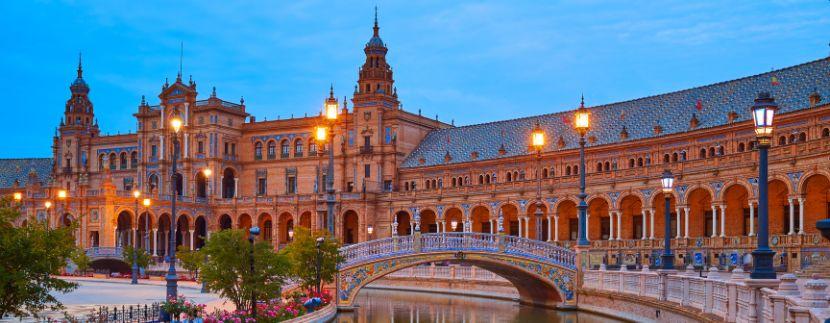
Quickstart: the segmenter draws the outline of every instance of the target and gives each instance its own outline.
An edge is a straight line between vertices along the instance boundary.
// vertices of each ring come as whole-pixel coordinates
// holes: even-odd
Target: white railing
[[[649,298],[683,307],[696,309],[703,315],[714,315],[726,322],[823,322],[830,319],[830,296],[826,291],[828,283],[815,277],[808,279],[799,279],[790,273],[781,276],[777,285],[765,287],[748,278],[747,274],[738,268],[731,273],[719,273],[714,267],[707,278],[699,277],[697,272],[691,271],[677,273],[662,271],[628,271],[588,270],[584,272],[583,289],[609,292]]]
[[[108,258],[121,259],[123,255],[123,251],[121,247],[94,247],[86,249],[87,256],[93,259]]]
[[[340,251],[345,260],[340,267],[346,267],[372,260],[401,255],[435,252],[451,252],[455,251],[478,252],[513,255],[536,260],[544,263],[558,265],[575,271],[575,253],[569,249],[544,242],[530,239],[504,235],[481,233],[464,233],[452,232],[450,233],[441,233],[417,234],[413,236],[397,236],[369,241],[342,247]]]

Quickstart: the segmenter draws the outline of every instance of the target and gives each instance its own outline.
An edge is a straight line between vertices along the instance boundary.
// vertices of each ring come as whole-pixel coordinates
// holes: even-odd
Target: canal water
[[[581,323],[604,322],[623,322],[614,319],[590,313],[570,311],[561,311],[521,305],[515,302],[474,297],[419,292],[384,290],[365,288],[359,294],[355,303],[358,307],[351,313],[342,313],[338,315],[334,322],[341,323],[398,322],[404,323],[435,322],[467,322],[471,323],[482,322],[519,322],[523,323],[544,322]]]

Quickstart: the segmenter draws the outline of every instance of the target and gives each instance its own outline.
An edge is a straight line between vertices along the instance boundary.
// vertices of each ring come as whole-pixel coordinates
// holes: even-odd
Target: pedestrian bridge
[[[415,234],[410,236],[398,236],[369,241],[342,247],[340,251],[345,260],[339,265],[336,285],[338,306],[343,307],[351,307],[361,288],[375,280],[401,269],[431,262],[456,261],[475,265],[495,273],[510,281],[518,289],[521,303],[554,307],[576,304],[575,291],[577,275],[575,260],[577,256],[573,250],[544,242],[500,234],[450,232],[444,233]]]

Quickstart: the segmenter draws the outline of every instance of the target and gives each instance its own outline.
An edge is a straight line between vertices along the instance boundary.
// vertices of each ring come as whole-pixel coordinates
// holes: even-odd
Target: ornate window
[[[267,158],[270,159],[275,159],[276,155],[276,142],[272,140],[268,142],[267,147]]]
[[[290,153],[290,149],[289,144],[287,140],[283,140],[281,143],[281,148],[280,146],[281,152],[281,158],[288,158]]]
[[[261,160],[262,158],[262,143],[258,141],[255,143],[254,152],[254,159],[257,160]]]
[[[297,139],[294,144],[294,157],[303,157],[303,143],[301,139]]]
[[[127,169],[128,165],[126,152],[122,152],[120,155],[119,162],[121,171],[122,170]]]
[[[130,161],[131,169],[134,169],[138,167],[138,153],[137,151],[133,151],[131,154],[131,159]]]

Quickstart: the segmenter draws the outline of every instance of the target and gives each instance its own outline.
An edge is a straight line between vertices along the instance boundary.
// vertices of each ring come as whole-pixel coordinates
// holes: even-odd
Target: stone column
[[[650,211],[649,209],[650,217],[650,239],[655,239],[655,233],[654,229],[655,223],[655,212],[652,208]]]
[[[590,217],[591,213],[586,210],[585,231],[586,239],[586,240],[590,241],[590,237],[589,230]]]
[[[554,214],[554,229],[552,233],[553,237],[554,237],[554,241],[559,241],[559,233],[558,235],[559,229],[559,219],[558,214]],[[551,235],[549,232],[549,239]],[[550,224],[550,219],[549,221],[549,226]]]
[[[642,209],[642,222],[641,220],[642,226],[642,237],[641,239],[645,240],[647,236],[647,227],[648,229],[646,211],[645,209]]]
[[[518,228],[519,231],[518,235],[519,237],[523,237],[523,222],[521,217],[518,218],[519,223]]]
[[[795,233],[794,230],[794,201],[793,197],[788,199],[789,205],[789,228],[788,235],[791,235]]]
[[[685,214],[684,219],[684,236],[685,238],[689,238],[689,226],[690,208],[688,207],[684,207],[683,209]]]
[[[621,231],[622,223],[621,225],[622,219],[622,212],[618,211],[617,212],[617,230],[616,239],[619,240],[621,239]]]
[[[717,205],[713,204],[711,205],[712,213],[712,232],[711,237],[713,237],[717,236],[717,216],[718,214],[717,209]]]
[[[158,237],[158,229],[152,229],[153,233],[153,256],[159,256],[157,255]]]
[[[189,242],[190,250],[194,250],[194,230],[189,230]]]
[[[805,199],[801,197],[798,198],[799,208],[799,227],[798,234],[804,234],[804,205]]]
[[[609,212],[609,220],[610,228],[608,238],[608,240],[614,240],[615,225],[614,216],[614,212],[612,211],[613,212]]]
[[[234,180],[234,193],[233,197],[237,197],[239,196],[238,187],[239,178],[237,177],[235,177]]]
[[[674,238],[678,239],[681,238],[681,225],[682,215],[680,211],[682,209],[678,207],[675,209],[676,213],[676,237]]]
[[[529,223],[530,218],[526,217],[524,219],[525,228],[524,232],[525,236],[525,238],[529,238]]]
[[[721,210],[721,214],[720,218],[721,224],[720,236],[723,237],[727,236],[726,235],[725,230],[725,226],[726,208],[726,204],[721,204],[723,205],[720,205]]]
[[[755,235],[754,214],[755,209],[754,207],[754,203],[750,201],[748,204],[749,204],[750,213],[749,220],[749,232],[748,236],[750,236],[750,237]]]

